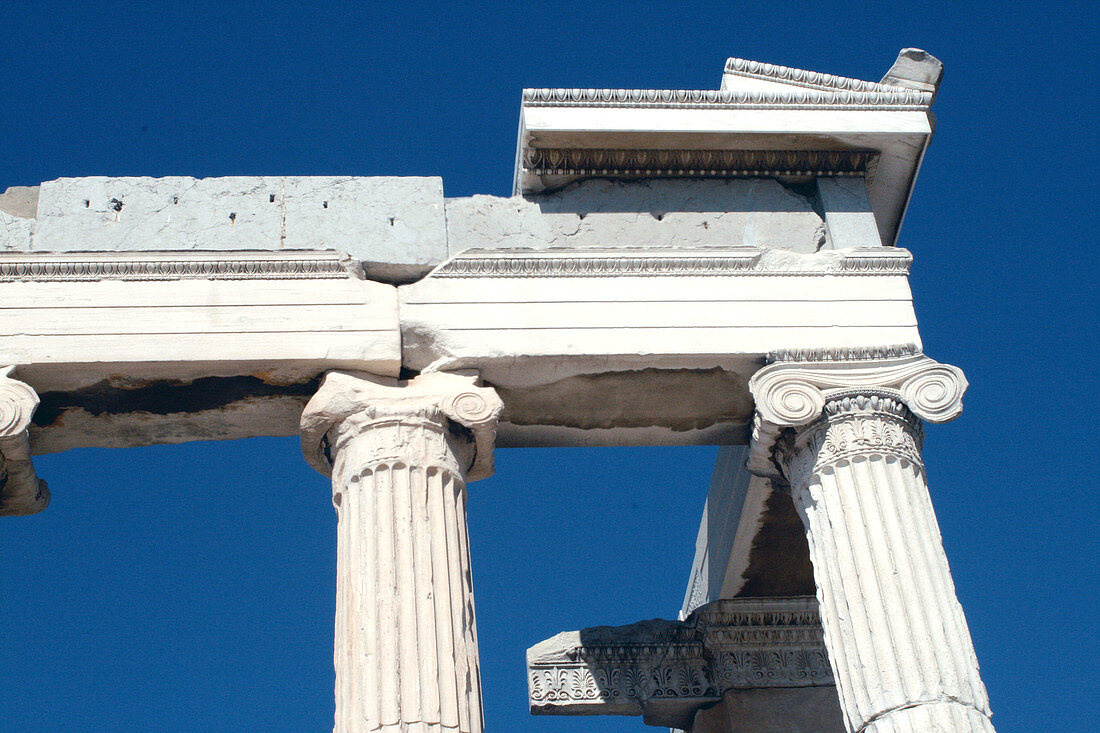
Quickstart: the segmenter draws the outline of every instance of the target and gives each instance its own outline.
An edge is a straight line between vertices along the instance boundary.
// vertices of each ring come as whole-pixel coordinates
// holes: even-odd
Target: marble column
[[[403,383],[362,373],[331,372],[302,415],[302,450],[312,466],[332,477],[333,499],[338,518],[337,600],[334,661],[336,672],[335,733],[391,732],[392,733],[483,732],[481,693],[466,513],[466,482],[491,475],[493,443],[501,402],[493,390],[477,387],[473,377],[434,372]]]
[[[758,407],[750,467],[787,482],[805,526],[812,559],[825,638],[848,731],[866,733],[993,732],[988,701],[963,612],[957,598],[928,491],[921,455],[922,421],[943,422],[959,415],[966,381],[959,369],[937,363],[914,350],[896,350],[878,354],[791,354],[759,371],[749,383]]]
[[[0,366],[0,516],[30,515],[43,510],[49,503],[50,495],[46,482],[38,478],[32,462],[28,431],[33,415],[39,404],[39,398],[34,389],[25,383],[11,378],[15,366]]]

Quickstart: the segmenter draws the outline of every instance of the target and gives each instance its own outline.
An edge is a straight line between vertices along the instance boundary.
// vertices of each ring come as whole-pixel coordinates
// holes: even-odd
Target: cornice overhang
[[[941,69],[938,61],[926,53],[905,49],[883,82],[870,82],[740,59],[728,60],[721,90],[528,89],[523,92],[513,193],[534,194],[589,177],[638,178],[812,177],[865,176],[883,244],[894,245],[923,154],[933,132],[931,109],[939,77],[937,72],[932,83],[900,77],[934,78],[925,68]]]

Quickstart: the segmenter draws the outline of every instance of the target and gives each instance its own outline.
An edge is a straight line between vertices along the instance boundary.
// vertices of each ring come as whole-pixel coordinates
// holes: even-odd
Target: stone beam
[[[753,411],[746,383],[770,351],[808,345],[860,348],[919,339],[907,279],[910,257],[906,251],[882,247],[800,253],[751,247],[691,249],[469,250],[448,260],[416,284],[398,287],[365,279],[350,259],[331,252],[14,254],[0,256],[0,284],[13,305],[0,311],[0,348],[43,399],[31,429],[32,450],[42,453],[82,446],[116,446],[296,433],[297,415],[327,369],[351,369],[396,377],[401,368],[414,372],[477,369],[505,400],[500,445],[568,445],[745,443]]]
[[[403,364],[411,370],[476,369],[505,401],[500,445],[549,445],[743,443],[751,402],[743,388],[768,352],[797,344],[866,349],[881,343],[919,343],[907,278],[910,256],[905,250],[877,247],[801,254],[751,247],[685,249],[581,249],[538,251],[468,250],[445,263],[420,282],[400,288]]]
[[[620,627],[598,627],[563,633],[527,650],[529,700],[532,714],[575,715],[641,715],[648,725],[689,728],[698,710],[715,705],[731,692],[772,689],[832,686],[832,677],[821,634],[816,601],[812,597],[752,598],[716,601],[697,609],[683,621],[654,620]]]

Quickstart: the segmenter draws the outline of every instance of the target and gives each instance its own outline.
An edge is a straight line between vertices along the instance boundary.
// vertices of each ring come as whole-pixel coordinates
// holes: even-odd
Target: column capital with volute
[[[491,476],[493,472],[493,453],[497,421],[503,404],[494,389],[477,386],[477,375],[440,372],[419,375],[411,380],[399,380],[363,372],[332,371],[326,374],[321,386],[303,413],[300,426],[303,455],[309,464],[324,475],[331,475],[337,444],[360,432],[377,421],[402,420],[424,420],[443,425],[448,423],[466,430],[471,441],[468,465],[460,466],[468,482]]]
[[[309,464],[332,479],[333,501],[337,514],[337,581],[334,662],[336,676],[334,733],[482,733],[484,727],[466,508],[466,482],[491,475],[495,427],[503,405],[493,389],[476,386],[476,376],[433,372],[401,381],[364,373],[330,372],[303,412],[300,425],[303,452]]]
[[[780,353],[749,381],[756,409],[749,470],[786,482],[805,529],[814,572],[824,636],[848,733],[925,733],[931,731],[993,733],[989,704],[962,609],[958,602],[928,490],[922,455],[923,421],[944,422],[959,416],[967,381],[958,368],[937,363],[911,346],[880,350]]]
[[[876,349],[811,350],[780,352],[772,355],[771,363],[759,370],[748,382],[756,407],[748,467],[755,474],[774,478],[784,475],[775,458],[776,443],[783,429],[805,427],[827,416],[826,405],[835,403],[828,412],[835,413],[842,409],[840,401],[851,399],[875,401],[875,409],[893,409],[908,420],[916,418],[934,423],[948,422],[961,414],[963,396],[968,384],[963,372],[956,367],[939,363],[923,354],[913,344]],[[916,450],[919,458],[919,426],[914,421],[918,442]]]
[[[40,402],[38,394],[31,386],[10,376],[16,366],[0,366],[0,516],[30,515],[43,510],[49,503],[50,495],[46,482],[37,477],[32,463],[28,430],[34,413]]]

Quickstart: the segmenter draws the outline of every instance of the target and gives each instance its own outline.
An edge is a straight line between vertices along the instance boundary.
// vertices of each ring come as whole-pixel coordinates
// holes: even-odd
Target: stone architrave
[[[37,477],[31,459],[28,430],[33,415],[39,404],[39,398],[35,390],[28,385],[9,376],[14,370],[14,366],[0,367],[0,516],[24,515],[37,513],[48,505],[50,496],[46,483]]]
[[[749,468],[786,479],[806,529],[827,646],[848,731],[865,733],[951,731],[993,731],[988,700],[963,612],[958,602],[927,487],[921,452],[923,434],[921,420],[944,422],[959,416],[967,383],[960,369],[937,363],[910,347],[875,353],[787,353],[759,371],[749,382],[758,409]]]
[[[312,467],[331,476],[338,521],[337,604],[335,638],[336,701],[335,732],[481,733],[484,728],[466,517],[466,482],[491,475],[496,420],[503,405],[492,389],[477,387],[475,377],[441,373],[425,374],[405,383],[364,373],[329,372],[301,419],[303,453]]]

